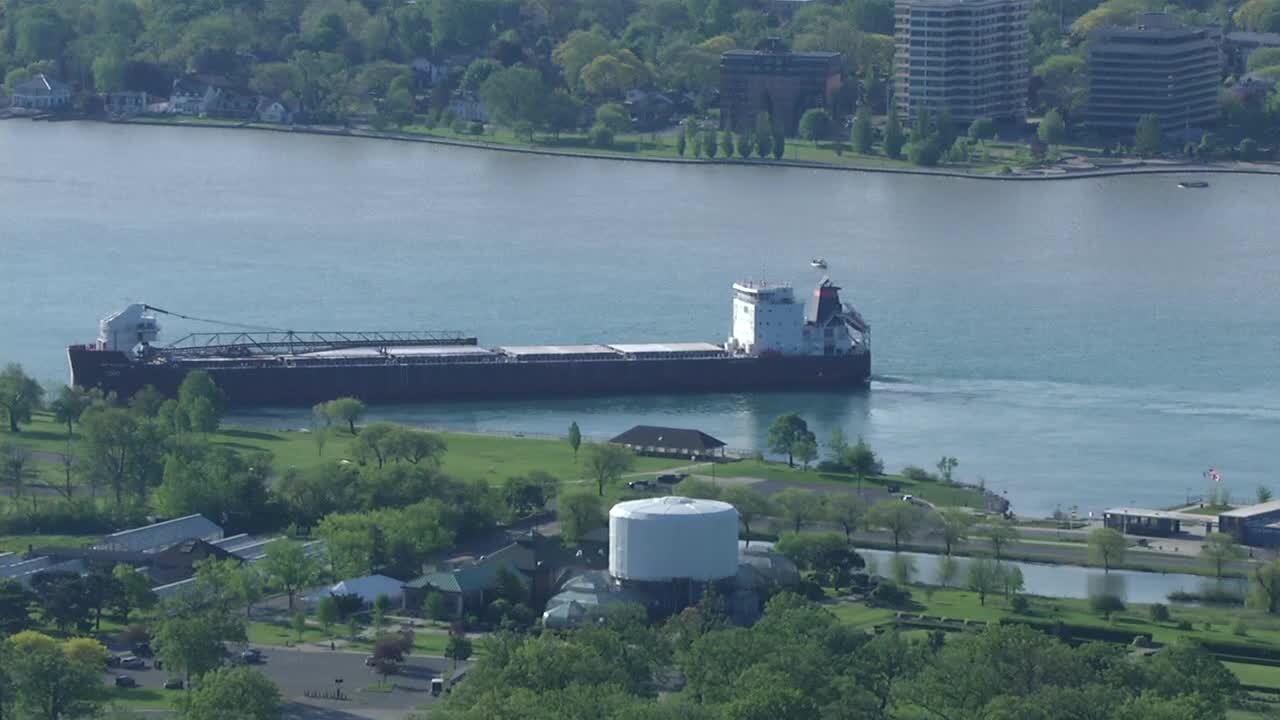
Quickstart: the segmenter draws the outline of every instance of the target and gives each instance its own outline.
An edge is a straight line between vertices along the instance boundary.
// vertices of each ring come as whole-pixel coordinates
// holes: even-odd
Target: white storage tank
[[[719,501],[670,496],[617,503],[610,511],[610,574],[619,580],[654,582],[677,580],[716,580],[735,576],[738,570],[738,513],[732,505]]]

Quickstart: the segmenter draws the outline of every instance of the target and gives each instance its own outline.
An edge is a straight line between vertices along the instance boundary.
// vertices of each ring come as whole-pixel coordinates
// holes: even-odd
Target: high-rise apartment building
[[[1138,16],[1134,27],[1108,27],[1093,31],[1088,38],[1088,64],[1089,90],[1086,123],[1093,128],[1132,131],[1142,115],[1157,114],[1165,131],[1203,126],[1217,119],[1219,89],[1223,64],[1219,41],[1213,30],[1180,26],[1165,14],[1147,14]]]
[[[1027,48],[1029,0],[895,0],[895,103],[903,119],[914,118],[920,109],[927,109],[936,116],[948,107],[957,122],[968,122],[981,116],[996,120],[1021,120],[1025,118],[1029,76]]]

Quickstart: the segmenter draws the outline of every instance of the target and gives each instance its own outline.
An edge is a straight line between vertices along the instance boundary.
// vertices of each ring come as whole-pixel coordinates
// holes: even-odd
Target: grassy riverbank
[[[1187,163],[1180,159],[1150,162],[1134,160],[1123,162],[1105,158],[1096,148],[1070,147],[1063,150],[1084,157],[1093,168],[1048,166],[1029,160],[1021,143],[990,141],[975,149],[968,160],[927,167],[886,157],[877,146],[869,155],[846,150],[837,153],[834,143],[788,139],[782,160],[717,156],[714,160],[694,158],[690,149],[683,157],[678,153],[674,131],[659,133],[622,133],[608,149],[592,146],[584,134],[566,133],[556,137],[535,135],[533,140],[517,136],[509,130],[494,128],[478,135],[438,126],[409,125],[399,129],[383,131],[337,127],[288,126],[185,117],[139,118],[129,122],[138,124],[241,129],[293,133],[303,133],[375,139],[445,143],[476,148],[602,159],[664,162],[772,166],[793,166],[851,171],[884,172],[1004,180],[1046,180],[1156,173],[1221,173],[1280,174],[1280,167],[1273,163],[1239,163],[1235,162]]]

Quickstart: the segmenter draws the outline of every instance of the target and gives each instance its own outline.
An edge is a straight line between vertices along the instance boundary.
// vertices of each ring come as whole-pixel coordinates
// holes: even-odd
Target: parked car
[[[675,485],[689,476],[685,473],[668,473],[657,475],[656,481],[660,483]]]
[[[364,660],[364,665],[370,667],[375,666],[377,662],[375,656],[371,655],[367,655]]]
[[[113,655],[109,655],[106,660],[107,667],[111,668],[114,667],[119,667],[121,661],[119,656]]]
[[[114,680],[114,684],[116,687],[127,688],[137,688],[137,683],[133,677],[126,675],[117,675]]]
[[[653,482],[648,480],[635,480],[627,483],[628,488],[634,490],[643,490],[652,489],[654,486]]]
[[[146,668],[146,662],[142,659],[133,655],[126,655],[122,657],[121,656],[119,664],[121,668],[127,669],[140,670]]]
[[[439,677],[436,677],[431,679],[431,694],[434,696],[439,696],[444,690],[443,679]]]
[[[142,658],[149,658],[153,656],[153,650],[148,642],[141,642],[133,645],[133,654]]]
[[[184,688],[184,681],[179,678],[172,678],[165,681],[163,685],[164,689],[173,690],[180,690]]]
[[[240,660],[247,664],[256,664],[262,662],[264,658],[261,652],[253,647],[240,653]]]

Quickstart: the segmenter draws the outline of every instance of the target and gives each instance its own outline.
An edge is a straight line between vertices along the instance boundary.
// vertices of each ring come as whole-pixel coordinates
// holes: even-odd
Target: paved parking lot
[[[363,664],[367,653],[361,652],[298,650],[274,647],[263,647],[264,662],[253,666],[272,680],[280,690],[282,699],[290,702],[284,715],[295,720],[338,720],[345,717],[385,718],[402,717],[406,711],[434,701],[430,691],[431,679],[446,674],[451,662],[440,658],[408,657],[397,674],[383,680]],[[116,675],[132,676],[141,688],[160,689],[171,674],[167,671],[154,669],[148,659],[148,670],[111,669],[104,677],[110,684]],[[340,686],[346,700],[328,700],[306,697],[307,693],[332,692]],[[179,691],[160,691],[176,695]]]

